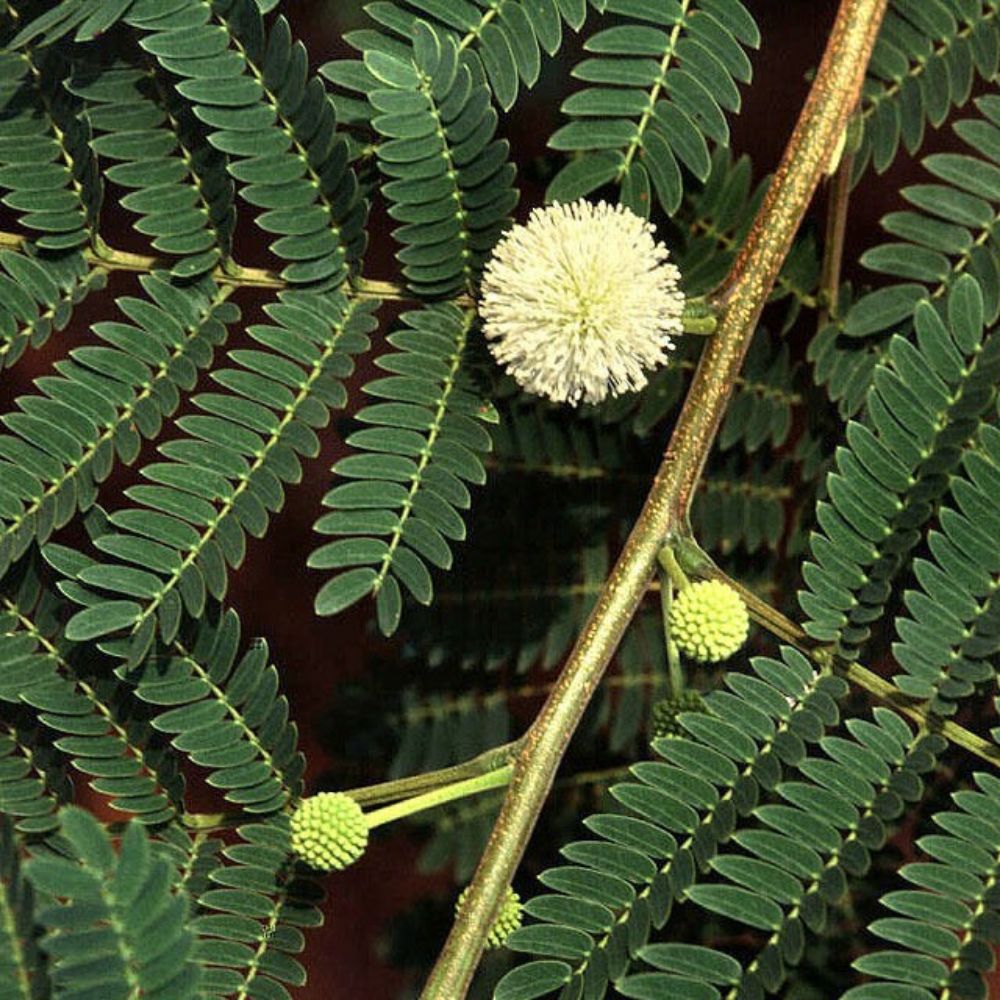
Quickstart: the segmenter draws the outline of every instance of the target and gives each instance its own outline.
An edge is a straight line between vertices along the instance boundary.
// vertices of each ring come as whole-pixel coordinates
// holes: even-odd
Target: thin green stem
[[[668,671],[668,692],[670,697],[679,698],[685,687],[683,674],[681,669],[679,651],[671,636],[670,624],[674,585],[671,575],[661,558],[661,563],[658,569],[661,614],[664,641],[666,646]],[[671,560],[675,566],[677,560]]]
[[[517,740],[489,750],[467,761],[445,768],[374,785],[347,790],[346,793],[360,805],[374,805],[410,797],[494,771],[511,763],[520,751],[522,740]]]
[[[659,65],[657,77],[649,93],[647,106],[643,111],[636,128],[636,132],[627,149],[617,175],[619,181],[625,177],[637,152],[642,148],[642,137],[655,112],[655,106],[660,94],[665,86],[667,73],[674,58],[681,31],[687,20],[687,13],[692,0],[681,0],[681,9],[680,14],[669,35],[665,51]]]
[[[166,258],[129,252],[110,247],[97,237],[94,247],[81,248],[82,255],[91,265],[108,270],[120,270],[141,273],[147,273],[159,269],[169,269],[172,262]],[[267,269],[243,266],[228,260],[210,272],[212,279],[224,286],[277,289],[281,290],[291,287],[278,273]],[[359,277],[351,280],[349,291],[355,298],[406,301],[417,300],[400,284],[382,280]],[[0,248],[22,251],[31,238],[16,233],[0,232]],[[471,301],[464,297],[456,300],[460,306]]]
[[[715,333],[717,326],[717,321],[715,316],[690,316],[684,315],[682,317],[683,333],[690,335],[708,336]]]
[[[14,982],[8,982],[8,988],[12,991],[7,995],[12,999],[31,1000],[33,993],[27,958],[25,953],[28,943],[21,934],[17,922],[17,917],[13,908],[5,886],[0,886],[0,930],[11,945],[7,957],[8,964],[14,968]],[[11,895],[17,888],[16,884],[11,883]]]
[[[670,545],[664,545],[659,551],[657,557],[658,564],[665,572],[670,581],[677,590],[683,590],[690,585],[690,580],[679,563]]]
[[[879,701],[915,722],[920,729],[939,733],[951,742],[994,766],[1000,763],[1000,747],[954,722],[931,715],[919,704],[906,697],[892,683],[859,663],[839,657],[829,645],[820,645],[810,638],[801,627],[720,570],[702,553],[705,562],[699,569],[699,575],[723,581],[740,593],[746,604],[751,618],[780,640],[794,647],[823,668],[828,669],[866,691]],[[694,545],[686,550],[692,553]]]
[[[411,797],[366,814],[367,826],[371,829],[459,799],[497,788],[506,786],[509,782],[513,771],[513,765],[508,764],[490,772],[440,787],[419,795]]]
[[[379,804],[412,797],[469,779],[497,771],[508,765],[516,758],[524,738],[493,748],[459,764],[413,776],[347,790],[344,792],[362,806]],[[184,813],[180,820],[187,829],[204,832],[234,827],[251,820],[253,816],[240,810],[215,813]]]
[[[830,183],[824,237],[824,251],[820,279],[819,298],[822,304],[817,319],[817,329],[822,330],[835,315],[841,277],[841,270],[847,227],[854,159],[853,153],[845,152]]]

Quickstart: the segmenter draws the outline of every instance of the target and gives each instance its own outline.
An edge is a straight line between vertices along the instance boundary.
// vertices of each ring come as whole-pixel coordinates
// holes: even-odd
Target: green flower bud
[[[503,946],[511,933],[521,927],[522,921],[522,906],[519,895],[508,885],[499,914],[489,933],[486,943],[486,948],[499,948]],[[459,915],[468,895],[469,886],[457,898],[455,910],[457,916]]]
[[[304,862],[319,870],[341,870],[353,863],[364,853],[368,840],[368,827],[363,811],[354,799],[343,793],[324,792],[302,800],[291,818],[291,845],[293,850]]]
[[[686,734],[676,717],[682,712],[705,712],[705,704],[700,694],[693,690],[686,690],[678,698],[665,698],[654,704],[651,713],[649,726],[650,740],[670,736],[685,736]]]
[[[717,662],[732,656],[746,641],[749,630],[749,616],[743,600],[733,588],[721,581],[711,580],[696,583],[682,589],[673,601],[670,612],[670,633],[679,650],[686,655],[701,662]]]

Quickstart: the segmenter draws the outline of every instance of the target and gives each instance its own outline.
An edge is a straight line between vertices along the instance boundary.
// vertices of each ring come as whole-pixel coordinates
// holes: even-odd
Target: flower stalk
[[[408,798],[365,814],[369,830],[386,824],[450,802],[486,791],[506,786],[510,779],[513,769],[513,765],[506,765],[497,769],[475,777],[445,785],[425,793]]]
[[[504,893],[520,861],[569,742],[649,584],[661,545],[689,533],[688,509],[758,319],[804,215],[858,99],[866,69],[888,0],[842,0],[817,74],[777,172],[728,279],[717,333],[709,338],[673,434],[643,510],[547,702],[529,730],[498,819],[475,874],[461,921],[455,923],[422,994],[424,1000],[458,1000],[466,995],[489,932],[498,913]]]

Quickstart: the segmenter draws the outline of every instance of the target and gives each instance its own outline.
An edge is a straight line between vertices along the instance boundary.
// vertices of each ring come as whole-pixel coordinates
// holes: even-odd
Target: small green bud
[[[344,869],[361,857],[367,847],[368,827],[363,811],[354,799],[343,793],[324,792],[302,800],[291,817],[291,846],[296,855],[314,868],[327,871]]]
[[[686,690],[677,698],[664,698],[653,705],[651,713],[649,726],[650,740],[670,736],[682,736],[687,735],[676,718],[682,712],[705,712],[705,704],[700,694],[693,690]]]
[[[508,885],[499,914],[487,937],[486,948],[499,948],[503,946],[511,933],[522,926],[522,906],[519,895]],[[459,896],[456,902],[455,913],[459,915],[468,895],[469,887],[465,888]]]
[[[743,600],[733,588],[717,579],[695,583],[682,589],[672,603],[670,613],[670,633],[679,650],[686,655],[701,662],[717,662],[732,656],[746,641],[749,630],[749,616]]]

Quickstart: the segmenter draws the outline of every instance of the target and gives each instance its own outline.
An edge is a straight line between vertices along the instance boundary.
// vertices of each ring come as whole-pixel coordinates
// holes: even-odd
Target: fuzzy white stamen
[[[680,333],[684,296],[678,287],[679,271],[668,259],[668,248],[655,240],[653,226],[623,206],[581,200],[569,205],[558,204],[533,210],[527,224],[514,226],[499,242],[484,272],[480,310],[491,352],[525,390],[561,403],[597,403],[609,396],[640,389],[648,382],[645,372],[665,362],[673,345],[670,335]]]

